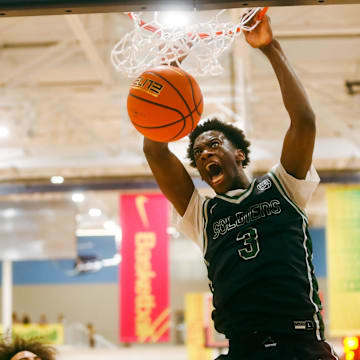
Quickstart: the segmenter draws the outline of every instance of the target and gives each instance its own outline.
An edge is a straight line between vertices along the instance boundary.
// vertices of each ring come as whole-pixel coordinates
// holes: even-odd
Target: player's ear
[[[246,158],[245,154],[244,153],[241,149],[236,149],[235,152],[235,157],[238,164],[243,162]]]

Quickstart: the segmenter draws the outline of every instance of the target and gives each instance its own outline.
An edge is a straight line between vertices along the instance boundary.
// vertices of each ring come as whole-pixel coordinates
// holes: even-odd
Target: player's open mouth
[[[206,167],[205,167],[209,177],[211,184],[216,185],[220,183],[223,179],[224,176],[223,171],[223,170],[220,165],[214,162],[213,162],[206,164]]]

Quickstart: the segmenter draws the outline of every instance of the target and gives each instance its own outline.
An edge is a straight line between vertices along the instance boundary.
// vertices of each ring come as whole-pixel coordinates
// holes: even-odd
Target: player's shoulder
[[[286,186],[286,180],[285,175],[289,176],[284,169],[280,163],[279,163],[272,167],[269,171],[262,175],[257,177],[255,181],[255,190],[256,194],[267,192],[271,193],[275,192],[279,192],[283,195],[287,193]],[[273,191],[268,191],[271,189]]]
[[[270,173],[267,173],[257,177],[255,180],[254,188],[258,191],[264,191],[269,189],[273,186],[274,180]]]

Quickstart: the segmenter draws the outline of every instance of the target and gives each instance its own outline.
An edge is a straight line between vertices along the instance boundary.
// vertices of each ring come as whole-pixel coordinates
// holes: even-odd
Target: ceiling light
[[[78,203],[80,203],[84,201],[85,197],[83,193],[74,193],[72,196],[72,201]]]
[[[9,131],[7,127],[0,126],[0,137],[3,138],[7,137],[9,135]]]
[[[64,178],[61,176],[52,176],[50,180],[52,182],[50,183],[57,184],[62,184],[64,182]]]
[[[170,28],[184,26],[188,24],[189,13],[185,12],[173,11],[169,12],[166,12],[162,13],[161,20],[161,21],[165,26]]]
[[[88,210],[90,211],[88,212],[90,216],[95,217],[101,216],[102,212],[101,209],[96,208],[92,208]]]
[[[16,216],[17,212],[14,208],[10,208],[3,210],[2,214],[4,216],[2,217],[8,218],[12,218]]]

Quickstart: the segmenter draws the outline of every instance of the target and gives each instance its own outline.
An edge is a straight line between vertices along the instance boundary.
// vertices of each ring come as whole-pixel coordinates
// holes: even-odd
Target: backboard
[[[0,0],[0,16],[4,17],[19,16],[25,16],[80,13],[94,13],[117,12],[140,11],[182,10],[205,10],[249,7],[280,6],[313,5],[355,4],[359,4],[360,0],[244,0],[240,1],[228,0],[129,0],[33,0]]]

